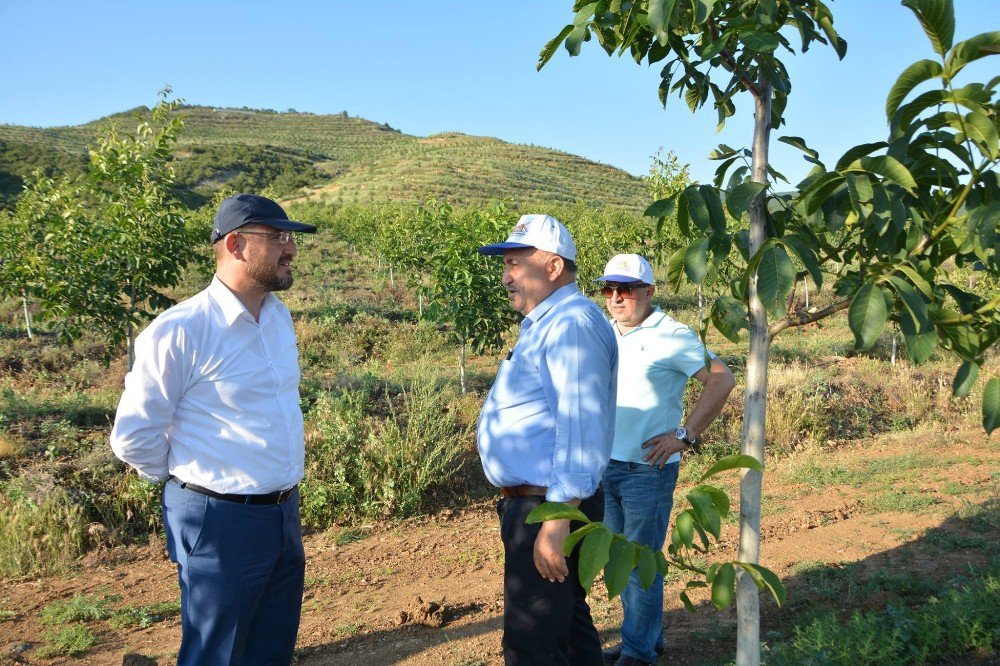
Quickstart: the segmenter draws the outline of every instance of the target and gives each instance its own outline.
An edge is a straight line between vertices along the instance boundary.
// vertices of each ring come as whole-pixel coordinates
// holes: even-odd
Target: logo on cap
[[[522,236],[527,233],[527,229],[526,224],[522,223],[518,223],[513,230],[510,235],[513,236]]]

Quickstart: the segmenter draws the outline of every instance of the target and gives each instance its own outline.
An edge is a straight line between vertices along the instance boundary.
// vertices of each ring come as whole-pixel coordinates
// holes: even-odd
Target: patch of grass
[[[47,658],[59,656],[74,656],[82,654],[97,643],[97,638],[93,631],[82,624],[73,624],[66,627],[46,632],[43,644],[37,651],[38,657]]]
[[[974,504],[967,500],[962,500],[962,506],[958,512],[959,518],[965,520],[971,529],[977,532],[997,535],[1000,531],[1000,492],[994,491],[990,498],[980,504]]]
[[[914,513],[938,503],[935,497],[910,487],[899,489],[869,497],[861,497],[861,504],[866,510],[877,513],[891,512]]]
[[[87,521],[81,508],[71,502],[65,492],[59,491],[52,494],[40,504],[28,501],[13,502],[0,497],[0,575],[23,575],[29,573],[56,572],[68,569],[83,552],[85,545],[85,533]]]
[[[898,456],[866,459],[859,463],[848,466],[826,462],[818,455],[807,455],[783,474],[786,480],[797,483],[803,483],[818,487],[834,485],[849,485],[855,487],[860,487],[874,483],[885,483],[905,478],[912,470],[922,470],[949,466],[970,461],[963,457],[948,457],[911,453]]]
[[[161,602],[147,605],[127,606],[115,610],[108,619],[109,625],[117,629],[132,627],[146,628],[177,615],[181,612],[180,599],[166,602]]]
[[[340,624],[334,627],[334,634],[339,638],[353,636],[359,633],[364,626],[364,624],[360,622],[355,622],[353,623],[346,623]]]
[[[919,606],[891,605],[882,611],[856,612],[847,620],[841,620],[833,611],[825,611],[804,625],[795,627],[793,637],[787,642],[769,646],[762,655],[764,664],[771,666],[810,664],[852,665],[857,664],[890,665],[939,663],[944,660],[953,661],[974,654],[993,655],[1000,646],[1000,572],[996,566],[991,571],[976,573],[976,580],[959,589],[951,589]]]
[[[18,615],[16,611],[4,609],[0,609],[0,622],[6,621],[10,621],[16,618]]]
[[[971,537],[940,528],[927,529],[923,536],[924,542],[944,552],[948,552],[960,549],[987,549],[991,544],[991,542],[981,537]]]
[[[70,622],[103,620],[109,618],[112,612],[107,603],[115,599],[104,598],[93,595],[84,595],[78,594],[69,599],[54,601],[43,608],[40,615],[41,620],[43,624],[52,625],[64,624]]]
[[[357,528],[346,527],[338,529],[332,530],[332,540],[336,546],[341,546],[360,541],[364,539],[366,535],[364,531]]]
[[[949,482],[940,489],[942,493],[950,495],[958,495],[976,492],[976,488],[975,487],[955,482]]]

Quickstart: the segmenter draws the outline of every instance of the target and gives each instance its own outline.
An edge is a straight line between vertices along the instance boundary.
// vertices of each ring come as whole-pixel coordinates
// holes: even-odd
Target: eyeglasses
[[[242,230],[238,230],[237,233],[264,236],[275,239],[280,245],[285,245],[296,240],[295,233],[291,231],[269,232]]]
[[[614,284],[605,283],[600,290],[601,294],[606,298],[612,298],[616,290],[620,296],[625,299],[635,300],[640,296],[633,291],[647,287],[649,285],[639,282],[634,283]]]

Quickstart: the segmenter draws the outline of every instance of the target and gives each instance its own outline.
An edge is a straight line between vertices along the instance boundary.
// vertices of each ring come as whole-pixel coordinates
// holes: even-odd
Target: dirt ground
[[[334,532],[307,535],[307,581],[299,640],[298,663],[314,665],[357,664],[445,665],[466,666],[500,664],[502,549],[493,504],[487,503],[460,511],[446,511],[424,519],[364,527],[361,539],[338,545]],[[990,442],[980,433],[953,433],[944,440],[926,435],[893,437],[863,448],[854,444],[819,458],[849,468],[915,451],[936,453],[963,462],[927,469],[913,469],[905,482],[932,496],[935,502],[910,513],[866,511],[862,489],[852,485],[815,486],[782,480],[782,471],[796,464],[795,458],[775,462],[765,477],[765,507],[762,531],[762,558],[788,585],[789,602],[783,610],[762,595],[762,634],[785,628],[796,608],[812,603],[814,591],[799,574],[803,562],[825,563],[834,568],[856,562],[855,572],[900,570],[920,578],[942,581],[957,572],[986,562],[982,549],[972,548],[933,549],[924,541],[930,529],[961,535],[965,529],[955,515],[970,502],[979,503],[996,493],[1000,451],[996,437]],[[158,541],[147,547],[107,551],[90,555],[78,575],[9,581],[0,590],[0,607],[16,611],[0,623],[0,662],[121,664],[125,653],[140,653],[163,665],[175,658],[180,632],[179,619],[175,616],[145,629],[114,630],[105,622],[90,623],[100,642],[80,657],[43,660],[33,655],[49,628],[39,622],[39,613],[48,603],[82,593],[103,596],[118,595],[132,605],[162,602],[177,598],[175,572]],[[677,596],[684,582],[673,576],[665,593],[667,655],[660,663],[698,664],[728,655],[734,644],[734,610],[718,613],[701,597],[695,615],[684,611]],[[617,641],[621,613],[617,602],[607,602],[599,582],[590,601],[596,622],[607,645]],[[735,559],[736,526],[731,522],[725,526],[723,544],[709,559]],[[735,473],[730,473],[725,484],[735,498]],[[678,488],[675,503],[683,505],[684,486]]]

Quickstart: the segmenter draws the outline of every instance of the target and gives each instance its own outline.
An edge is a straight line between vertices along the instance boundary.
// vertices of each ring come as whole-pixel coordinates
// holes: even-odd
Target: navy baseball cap
[[[213,244],[230,232],[248,224],[261,224],[278,229],[308,233],[314,233],[318,230],[315,226],[290,220],[281,206],[271,199],[256,195],[243,193],[227,198],[220,205],[214,217],[211,238]]]

